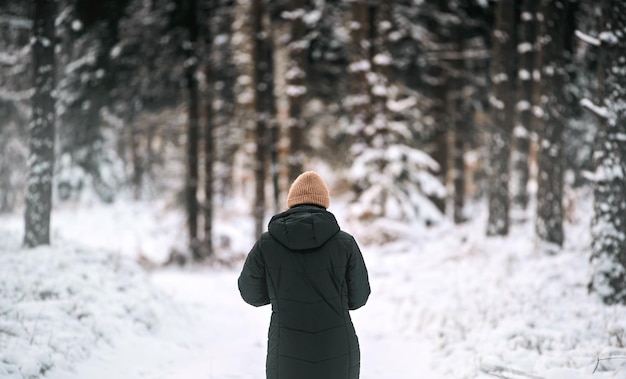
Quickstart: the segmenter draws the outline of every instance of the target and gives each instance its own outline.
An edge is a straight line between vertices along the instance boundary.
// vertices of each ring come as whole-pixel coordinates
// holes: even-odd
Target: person
[[[366,266],[361,252],[354,238],[349,234],[341,230],[334,215],[327,210],[330,200],[328,188],[320,176],[314,171],[307,171],[298,176],[291,186],[287,198],[287,210],[270,218],[268,229],[257,241],[248,255],[238,280],[239,291],[245,301],[254,306],[273,305],[269,330],[266,363],[266,379],[358,379],[360,370],[360,350],[357,336],[349,312],[365,305],[371,292]]]

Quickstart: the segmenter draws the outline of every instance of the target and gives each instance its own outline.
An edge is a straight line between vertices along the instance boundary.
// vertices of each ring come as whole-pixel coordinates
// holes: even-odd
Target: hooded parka
[[[309,205],[299,205],[273,217],[269,224],[269,231],[263,234],[249,253],[238,281],[241,296],[248,303],[255,306],[272,304],[272,313],[269,331],[266,371],[266,379],[359,379],[360,353],[358,341],[349,312],[364,305],[370,293],[367,270],[357,243],[351,235],[341,230],[333,214],[320,207]]]

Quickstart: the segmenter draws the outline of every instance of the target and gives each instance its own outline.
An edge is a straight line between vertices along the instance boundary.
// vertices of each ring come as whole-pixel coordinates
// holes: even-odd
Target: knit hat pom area
[[[328,208],[330,203],[330,197],[328,188],[321,177],[315,171],[306,171],[297,177],[291,186],[287,198],[287,207],[291,208],[298,205],[307,204],[312,204]]]

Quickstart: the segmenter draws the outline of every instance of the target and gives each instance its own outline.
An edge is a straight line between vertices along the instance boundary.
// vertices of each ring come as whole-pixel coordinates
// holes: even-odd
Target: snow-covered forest
[[[373,292],[366,306],[352,313],[361,348],[361,379],[459,378],[560,379],[626,378],[626,3],[621,0],[41,0],[0,2],[0,379],[192,378],[255,379],[264,377],[270,308],[252,308],[241,300],[236,281],[246,256],[273,214],[283,211],[290,183],[304,170],[317,170],[330,188],[330,210],[361,245]]]

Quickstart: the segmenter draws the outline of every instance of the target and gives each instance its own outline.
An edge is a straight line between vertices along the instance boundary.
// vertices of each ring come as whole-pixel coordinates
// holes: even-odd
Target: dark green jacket
[[[256,306],[272,304],[272,309],[266,366],[266,379],[358,379],[360,367],[360,352],[357,337],[348,311],[364,306],[370,293],[367,270],[359,247],[351,235],[341,231],[333,214],[316,206],[303,205],[295,207],[272,218],[269,224],[269,232],[264,233],[254,246],[248,256],[238,281],[241,296],[249,304]]]

